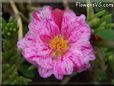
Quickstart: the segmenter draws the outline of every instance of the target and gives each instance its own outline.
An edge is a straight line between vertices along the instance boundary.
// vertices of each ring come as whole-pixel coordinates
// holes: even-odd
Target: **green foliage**
[[[99,30],[101,31],[97,32],[97,35],[101,37],[103,40],[114,41],[114,36],[113,38],[114,34],[114,30],[112,29],[105,29],[103,30]]]
[[[114,28],[114,23],[112,23],[112,14],[108,13],[104,8],[101,10],[95,13],[94,11],[93,13],[93,8],[91,7],[87,7],[87,21],[89,24],[91,28],[93,36],[94,35],[96,35],[102,39],[100,40],[95,40],[93,41],[94,51],[96,56],[96,60],[95,61],[92,65],[93,65],[93,72],[94,72],[93,76],[94,78],[93,83],[98,84],[100,84],[104,82],[107,83],[114,84],[114,52],[113,54],[114,50],[114,30],[111,28]],[[88,1],[90,0],[86,0]]]
[[[2,36],[3,40],[2,38],[3,52],[3,57],[2,61],[3,59],[2,69],[3,67],[2,71],[3,75],[2,76],[2,84],[27,84],[32,81],[32,79],[34,76],[34,72],[33,70],[29,70],[30,65],[31,67],[30,63],[28,68],[28,64],[26,64],[24,59],[22,57],[19,51],[16,46],[17,46],[18,36],[18,28],[16,20],[11,17],[7,23],[3,18],[2,21]]]
[[[94,13],[92,6],[91,6],[89,7],[88,7],[86,11],[87,11],[87,19],[88,21],[93,17]],[[88,4],[91,4],[90,0],[86,0]]]
[[[93,15],[93,13],[92,13],[88,13],[87,11],[88,16],[87,14],[87,20],[88,18],[90,19],[86,21],[88,21],[89,24],[96,34],[103,30],[108,29],[107,32],[110,28],[111,30],[113,26],[114,28],[114,23],[112,23],[112,14],[106,12],[106,10],[102,10],[98,12]],[[93,16],[90,18],[90,14]],[[87,10],[91,8],[89,7],[88,7]],[[91,9],[93,9],[92,7]]]

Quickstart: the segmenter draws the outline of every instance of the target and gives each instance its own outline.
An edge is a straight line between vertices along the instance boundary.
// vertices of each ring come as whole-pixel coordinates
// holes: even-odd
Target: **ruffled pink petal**
[[[82,44],[81,45],[80,50],[82,51],[84,58],[85,61],[91,60],[95,60],[95,55],[94,54],[92,45],[91,45],[89,41],[87,44],[87,41],[85,45],[84,43]]]
[[[62,74],[54,73],[55,77],[60,80],[62,80],[64,75]]]
[[[52,69],[46,69],[39,66],[38,67],[38,71],[41,77],[46,78],[52,75],[53,71]]]
[[[78,41],[79,40],[89,40],[90,38],[90,28],[88,24],[86,24],[85,19],[85,15],[76,16],[74,12],[68,10],[67,9],[64,13],[63,19],[62,24],[63,22],[61,32],[65,37],[68,41],[69,40],[70,43],[73,43]]]
[[[79,67],[75,66],[74,69],[74,71],[79,73],[90,69],[91,65],[90,67],[90,64],[84,64],[83,66]]]
[[[39,10],[33,12],[32,15],[33,19],[39,20],[40,21],[41,19],[41,22],[44,18],[44,20],[47,19],[52,19],[51,14],[52,8],[49,6],[44,6],[44,7],[39,9]]]
[[[77,26],[75,26],[75,30],[70,33],[70,35],[68,39],[70,43],[74,43],[78,42],[89,41],[90,37],[90,29],[88,25],[86,23],[85,25]],[[74,38],[75,38],[75,39],[74,40]]]
[[[35,40],[34,35],[31,34],[33,33],[28,32],[25,37],[25,38],[22,39],[18,41],[17,46],[18,48],[22,49],[22,52],[26,59],[27,58],[28,58],[32,56],[36,55],[36,49],[35,48],[36,44],[35,46],[36,38]]]
[[[40,33],[37,35],[41,36],[39,35],[47,35],[51,37],[52,37],[60,33],[59,29],[54,20],[52,14],[52,9],[48,6],[46,6],[41,9],[43,10],[40,10],[33,12],[31,21],[29,25],[29,30],[34,32],[35,33]]]
[[[74,66],[72,62],[68,57],[70,55],[64,55],[64,57],[61,63],[62,69],[64,75],[68,75],[72,74],[73,70],[73,66]]]
[[[78,21],[80,25],[82,25],[86,23],[85,19],[86,19],[85,15],[81,14],[82,15],[78,16],[76,21]]]
[[[73,29],[74,31],[74,23],[73,23],[76,19],[77,18],[75,14],[72,10],[65,10],[64,13],[62,21],[61,34],[65,35],[63,36],[68,36]],[[72,28],[71,29],[71,27],[72,27]]]
[[[17,47],[22,49],[23,47],[24,49],[26,42],[25,44],[25,39],[24,38],[20,40],[17,42]]]
[[[53,62],[51,58],[52,57],[45,56],[45,58],[43,57],[33,58],[32,61],[34,61],[38,64],[37,65],[45,69],[52,69],[53,67]]]
[[[50,36],[46,35],[40,35],[40,39],[44,42],[48,43],[48,41],[52,38]]]
[[[56,9],[52,11],[52,15],[54,19],[56,24],[57,24],[59,28],[61,28],[62,20],[64,12],[65,11],[63,11],[59,9]]]
[[[54,74],[57,79],[63,79],[64,74],[65,75],[69,75],[72,74],[73,70],[73,65],[72,61],[68,58],[67,57],[66,55],[62,60],[59,60],[55,62],[54,69]]]
[[[62,29],[64,29],[67,26],[72,23],[76,19],[76,14],[71,10],[70,9],[67,9],[64,11],[63,19],[62,19]],[[63,30],[62,30],[63,31]]]
[[[72,62],[74,65],[74,67],[75,71],[80,72],[89,68],[90,67],[89,62],[90,60],[88,55],[88,60],[86,62],[84,55],[83,57],[83,53],[79,50],[75,48],[71,48],[73,49],[70,49],[69,53],[66,55],[70,55],[68,57]]]
[[[45,57],[45,56],[49,56],[49,55],[51,51],[48,47],[49,46],[47,46],[43,43],[42,43],[40,39],[36,36],[38,34],[34,34],[34,33],[29,31],[25,36],[26,37],[22,39],[20,40],[19,40],[17,44],[18,48],[20,48],[22,51],[23,56],[28,60],[31,60],[31,58],[42,57],[46,58]],[[28,62],[33,62],[31,61],[30,61]]]
[[[82,40],[84,41],[79,41],[75,43],[73,43],[70,45],[72,50],[75,49],[76,46],[76,50],[79,50],[83,55],[83,59],[85,62],[89,62],[91,60],[95,60],[95,56],[93,50],[93,48],[89,41],[85,40],[86,41]]]
[[[61,65],[61,61],[56,61],[54,64],[53,75],[54,73],[54,75],[57,79],[62,80],[64,75],[63,72],[62,66]]]

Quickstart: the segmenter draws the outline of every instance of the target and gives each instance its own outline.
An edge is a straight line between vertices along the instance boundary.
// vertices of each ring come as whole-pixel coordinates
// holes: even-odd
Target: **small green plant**
[[[93,41],[94,51],[96,56],[96,60],[93,65],[93,69],[94,73],[93,75],[94,79],[93,83],[98,84],[102,84],[103,82],[107,83],[108,82],[109,83],[113,83],[114,75],[114,52],[113,54],[114,50],[114,37],[113,39],[114,33],[113,35],[114,31],[112,28],[114,28],[114,23],[112,23],[112,14],[107,12],[105,9],[101,10],[96,13],[94,13],[94,11],[92,7],[87,7],[87,21],[89,24],[91,28],[92,32],[92,33],[95,37],[95,39]],[[90,0],[87,0],[87,3],[91,3]],[[96,37],[100,38],[99,39],[98,41]],[[108,81],[106,82],[104,81]]]
[[[32,81],[31,77],[32,79],[34,76],[34,71],[29,69],[28,69],[31,65],[26,63],[24,59],[22,57],[19,51],[18,49],[17,51],[17,47],[18,33],[18,26],[16,20],[11,17],[7,23],[3,18],[2,21],[2,39],[3,51],[3,55],[2,62],[3,60],[2,69],[3,67],[2,71],[3,75],[2,73],[2,84],[27,84],[27,83]]]

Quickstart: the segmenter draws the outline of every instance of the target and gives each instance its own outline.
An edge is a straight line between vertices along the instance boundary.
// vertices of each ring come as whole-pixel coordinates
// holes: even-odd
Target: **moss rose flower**
[[[17,44],[18,48],[22,49],[22,53],[26,60],[33,64],[37,66],[38,70],[39,73],[41,77],[46,78],[54,74],[54,76],[58,79],[63,79],[63,76],[72,74],[72,72],[80,72],[85,70],[89,68],[90,66],[89,62],[95,59],[92,46],[90,43],[90,36],[91,34],[89,25],[86,23],[85,18],[86,18],[85,15],[76,16],[74,12],[72,10],[68,9],[64,10],[56,9],[53,10],[50,6],[46,6],[41,9],[33,12],[32,15],[32,17],[28,27],[29,27],[29,30],[23,39],[19,40]]]

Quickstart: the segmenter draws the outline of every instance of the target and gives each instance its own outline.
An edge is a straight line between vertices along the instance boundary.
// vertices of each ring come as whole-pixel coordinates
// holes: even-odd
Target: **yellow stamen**
[[[52,51],[51,55],[53,56],[53,59],[57,59],[57,57],[64,54],[68,47],[68,43],[62,36],[58,35],[59,36],[56,36],[52,39],[49,41],[49,46],[51,47]]]

